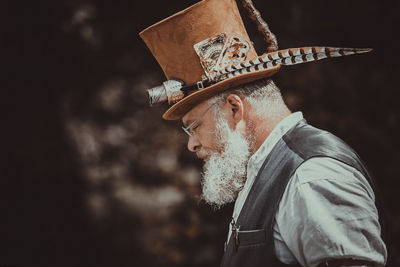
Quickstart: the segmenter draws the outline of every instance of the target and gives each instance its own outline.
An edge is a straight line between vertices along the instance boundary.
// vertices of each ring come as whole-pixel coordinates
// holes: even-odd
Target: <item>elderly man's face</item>
[[[215,119],[212,110],[209,110],[210,104],[206,101],[195,107],[185,115],[182,119],[183,123],[185,127],[196,121],[193,125],[189,130],[192,136],[190,136],[188,142],[187,146],[189,151],[196,153],[197,156],[202,159],[205,159],[205,155],[202,154],[203,149],[213,150],[217,151],[218,147],[215,136]]]
[[[188,142],[188,148],[191,152],[195,152],[197,156],[205,161],[202,180],[203,197],[206,202],[217,208],[234,201],[238,193],[244,185],[246,174],[247,163],[250,156],[251,144],[248,139],[238,125],[245,124],[241,118],[237,119],[236,112],[241,112],[241,107],[233,106],[227,101],[219,112],[215,116],[213,109],[208,110],[210,104],[206,101],[194,108],[183,117],[183,122],[185,126],[190,125],[193,121],[198,120],[193,126]]]

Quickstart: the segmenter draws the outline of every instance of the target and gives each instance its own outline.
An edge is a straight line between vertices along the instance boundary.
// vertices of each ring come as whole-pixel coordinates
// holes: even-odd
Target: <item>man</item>
[[[251,233],[253,237],[242,237],[249,239],[261,238],[259,242],[250,240],[246,246],[241,240],[241,229],[248,231],[257,231],[261,229],[249,229],[237,220],[250,193],[255,195],[254,202],[260,202],[257,198],[268,199],[268,196],[258,196],[262,194],[274,194],[274,188],[255,183],[257,173],[263,168],[274,168],[267,171],[270,176],[286,162],[284,158],[273,158],[266,163],[265,159],[271,156],[292,157],[291,153],[310,153],[307,149],[313,150],[326,149],[323,143],[321,147],[303,148],[303,144],[291,144],[291,142],[309,142],[317,147],[319,141],[333,142],[350,154],[355,153],[339,140],[327,133],[313,128],[306,124],[300,112],[291,114],[282,99],[279,90],[271,80],[262,80],[217,96],[196,106],[182,118],[185,125],[197,120],[191,127],[187,148],[205,161],[203,183],[203,197],[210,204],[218,207],[236,200],[233,217],[234,227],[239,227],[237,254],[243,247],[246,260],[251,258],[253,251],[260,248],[266,250],[264,235],[272,234],[273,238],[274,253],[279,261],[286,264],[299,263],[303,266],[315,266],[328,262],[329,266],[356,266],[360,265],[383,266],[386,259],[386,248],[381,238],[377,211],[374,204],[375,195],[365,176],[355,167],[341,161],[342,154],[334,155],[323,154],[299,157],[305,159],[290,176],[276,212],[271,233],[260,231],[261,237],[255,237],[255,232]],[[263,207],[278,203],[267,203],[256,204]],[[242,266],[256,266],[245,260]],[[251,226],[260,224],[249,218]],[[325,152],[338,153],[334,148]],[[253,215],[259,216],[260,211],[255,211]],[[285,147],[279,147],[283,142]],[[248,202],[248,206],[255,204]],[[327,135],[322,137],[314,135]]]
[[[308,125],[300,112],[291,113],[283,101],[279,90],[270,78],[281,66],[310,61],[332,56],[347,55],[361,50],[357,49],[325,48],[299,48],[278,51],[257,57],[242,23],[235,2],[231,0],[204,0],[150,27],[140,34],[160,64],[169,80],[161,86],[148,90],[151,103],[167,101],[172,105],[162,117],[166,119],[182,119],[185,132],[189,135],[188,149],[205,161],[202,181],[203,197],[207,203],[217,208],[235,201],[235,207],[221,266],[279,266],[290,265],[313,266],[383,266],[386,261],[386,247],[382,240],[379,219],[371,177],[356,153],[342,141],[331,134]]]

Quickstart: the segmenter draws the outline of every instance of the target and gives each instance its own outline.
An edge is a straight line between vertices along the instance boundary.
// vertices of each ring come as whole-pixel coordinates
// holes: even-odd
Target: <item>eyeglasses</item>
[[[185,132],[185,133],[191,137],[195,134],[195,131],[199,125],[197,124],[200,120],[208,111],[209,110],[216,104],[214,103],[213,103],[195,120],[186,127],[182,126],[182,128]]]

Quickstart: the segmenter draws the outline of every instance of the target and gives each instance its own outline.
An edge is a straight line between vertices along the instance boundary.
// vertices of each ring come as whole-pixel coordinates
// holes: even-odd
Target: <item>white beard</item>
[[[218,209],[224,205],[233,202],[236,198],[239,192],[243,187],[246,180],[247,168],[247,164],[250,157],[250,152],[251,144],[240,132],[231,130],[226,120],[221,118],[216,124],[216,130],[215,134],[217,139],[217,145],[221,147],[221,151],[211,151],[202,148],[199,153],[203,158],[206,154],[209,158],[206,160],[203,168],[202,191],[203,192],[202,197],[206,202],[215,208]]]

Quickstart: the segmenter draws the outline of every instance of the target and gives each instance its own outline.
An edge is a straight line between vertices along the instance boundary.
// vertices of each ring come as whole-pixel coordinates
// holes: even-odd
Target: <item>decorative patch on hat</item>
[[[223,33],[214,36],[210,38],[204,40],[194,45],[195,50],[200,59],[200,62],[207,76],[214,70],[226,42],[226,35]]]
[[[216,70],[221,70],[226,68],[227,66],[235,64],[240,63],[246,60],[247,54],[250,48],[246,40],[240,39],[241,38],[231,36],[227,41],[224,47],[221,55],[217,63]]]
[[[237,37],[231,36],[227,37],[225,33],[221,33],[214,36],[204,40],[194,45],[195,50],[200,59],[200,62],[209,80],[214,80],[217,72],[232,64],[239,63],[245,60],[250,47],[246,40]]]

